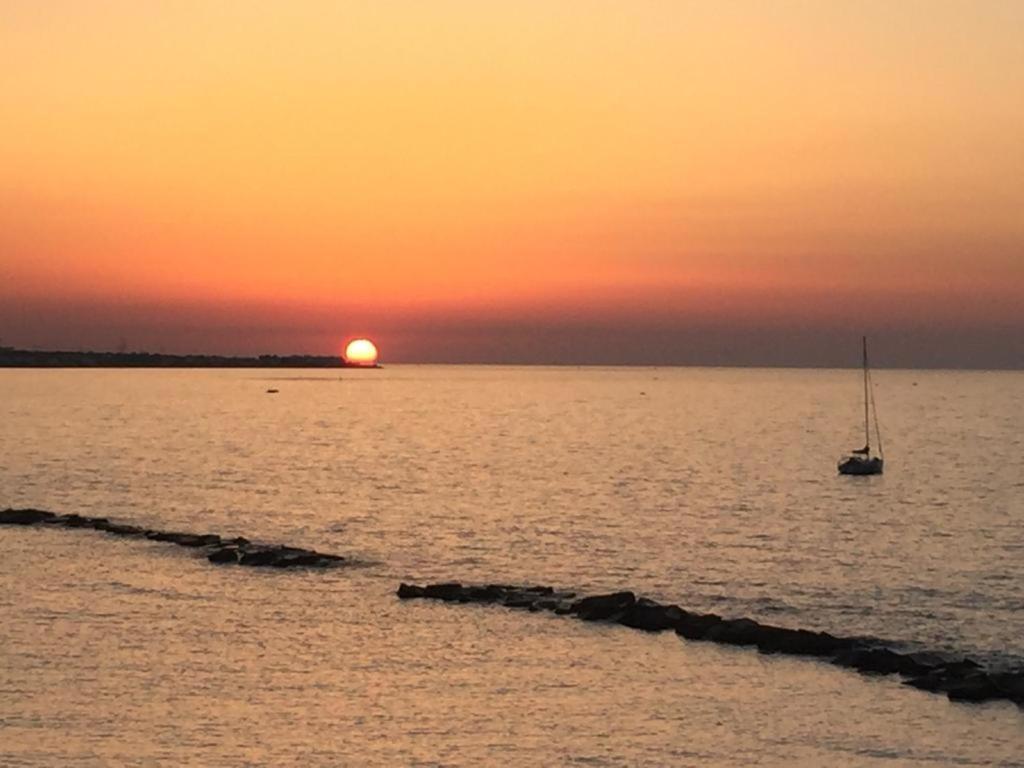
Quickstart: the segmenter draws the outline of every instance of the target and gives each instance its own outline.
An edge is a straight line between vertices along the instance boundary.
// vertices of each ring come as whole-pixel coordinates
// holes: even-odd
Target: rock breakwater
[[[201,552],[210,563],[221,565],[235,565],[253,567],[289,568],[297,567],[314,568],[334,567],[346,563],[345,557],[312,550],[276,544],[257,543],[243,537],[226,538],[217,534],[205,533],[201,534],[151,529],[112,521],[104,517],[90,517],[73,514],[61,514],[35,509],[0,509],[0,525],[37,526],[90,529],[116,536],[169,543]]]
[[[652,632],[671,631],[688,640],[755,648],[761,653],[811,657],[869,675],[897,675],[905,679],[905,684],[922,690],[945,694],[952,701],[979,702],[1003,699],[1024,707],[1024,670],[989,671],[972,659],[931,652],[901,652],[885,646],[882,641],[864,637],[839,637],[826,632],[787,628],[763,624],[748,618],[729,619],[713,614],[692,612],[675,605],[665,605],[627,591],[578,598],[575,592],[544,586],[520,586],[508,585],[464,586],[456,581],[422,586],[401,583],[396,595],[402,599],[426,598],[456,603],[480,603],[535,611],[548,611],[586,621],[615,623],[631,628]]]

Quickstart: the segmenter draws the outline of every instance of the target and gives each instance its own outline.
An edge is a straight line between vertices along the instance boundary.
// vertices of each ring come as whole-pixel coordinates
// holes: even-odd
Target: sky
[[[226,353],[340,353],[349,337],[366,335],[378,342],[382,361],[615,364],[857,365],[860,335],[869,334],[880,365],[1024,368],[1024,7],[1015,0],[700,1],[680,0],[430,0],[165,0],[0,0],[0,344],[24,347]]]

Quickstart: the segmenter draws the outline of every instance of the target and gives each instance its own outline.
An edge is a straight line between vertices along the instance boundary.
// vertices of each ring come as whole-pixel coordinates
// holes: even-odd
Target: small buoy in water
[[[271,388],[266,390],[266,392],[271,394],[275,394],[279,392],[279,390],[274,388]]]

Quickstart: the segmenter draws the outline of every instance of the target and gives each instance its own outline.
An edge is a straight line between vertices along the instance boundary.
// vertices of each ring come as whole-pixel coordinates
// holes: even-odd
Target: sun
[[[374,343],[368,339],[362,338],[351,340],[347,345],[344,354],[344,358],[346,362],[353,365],[368,366],[373,366],[377,363],[378,357],[378,351]]]

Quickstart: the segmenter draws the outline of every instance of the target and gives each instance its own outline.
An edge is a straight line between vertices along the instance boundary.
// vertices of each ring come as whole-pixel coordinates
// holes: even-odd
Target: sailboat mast
[[[862,336],[863,354],[864,397],[864,414],[865,436],[865,443],[866,455],[870,455],[870,440],[869,417],[869,404],[868,375],[868,362],[866,340],[866,336]]]

